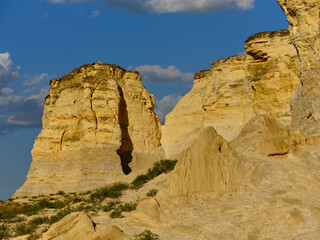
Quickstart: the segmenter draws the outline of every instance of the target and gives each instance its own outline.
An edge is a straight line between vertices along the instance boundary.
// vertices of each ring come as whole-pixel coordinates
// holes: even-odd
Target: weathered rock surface
[[[250,120],[242,129],[238,136],[232,141],[231,145],[237,150],[243,153],[252,154],[258,154],[264,156],[268,156],[283,155],[288,154],[291,149],[295,147],[293,138],[293,134],[288,127],[281,124],[274,119],[267,116],[257,116]]]
[[[217,133],[213,127],[208,127],[201,132],[191,146],[182,152],[180,156],[177,164],[172,174],[167,186],[163,191],[167,192],[167,196],[191,195],[203,193],[226,191],[235,187],[239,186],[254,175],[256,174],[260,174],[260,170],[255,168],[256,167],[246,160],[244,161],[230,145],[219,135]]]
[[[289,28],[293,43],[297,50],[299,58],[299,73],[300,83],[296,93],[294,101],[292,103],[292,124],[293,128],[300,130],[306,133],[320,135],[320,52],[320,19],[319,15],[320,11],[320,1],[316,0],[278,0],[278,2],[287,15],[287,18],[290,25]]]
[[[146,197],[140,201],[136,210],[131,213],[130,214],[127,219],[127,224],[131,226],[140,226],[142,225],[150,227],[159,227],[159,220],[160,222],[159,215],[159,208],[160,206],[158,202],[155,198],[150,197]]]
[[[76,240],[74,239],[81,240],[129,240],[130,238],[125,234],[118,227],[114,226],[105,226],[95,225],[90,218],[86,213],[72,213],[64,218],[60,221],[53,225],[51,227],[47,232],[43,234],[41,240]]]
[[[295,154],[299,152],[301,147],[307,147],[316,146],[320,144],[320,138],[307,135],[300,132],[293,131],[290,126],[286,126],[277,121],[273,118],[268,116],[263,115],[259,115],[250,120],[241,130],[238,136],[231,142],[231,146],[239,152],[249,155],[259,155],[267,157],[270,156],[283,156],[289,154]]]
[[[140,227],[148,227],[160,234],[161,239],[307,239],[317,239],[320,233],[319,227],[320,221],[319,187],[320,171],[320,164],[319,160],[320,152],[319,138],[307,136],[293,131],[287,126],[281,124],[272,118],[264,116],[256,116],[242,130],[239,136],[230,144],[217,134],[214,129],[210,127],[201,132],[196,140],[181,154],[175,169],[169,177],[168,182],[164,184],[153,201],[149,199],[141,201],[136,211],[132,213],[133,219],[139,219]],[[151,215],[153,225],[148,224]]]
[[[124,181],[132,178],[152,166],[154,162],[162,158],[163,153],[160,142],[161,135],[159,118],[154,114],[155,97],[148,92],[142,84],[140,75],[136,72],[128,72],[118,66],[105,64],[99,63],[84,65],[59,79],[51,80],[50,84],[51,88],[44,104],[43,129],[35,141],[32,153],[33,160],[25,184],[16,192],[15,196],[20,196],[44,193],[52,193],[61,190],[71,192],[82,191],[99,187],[115,181]]]
[[[194,85],[191,91],[181,99],[174,109],[167,115],[165,125],[163,131],[162,143],[166,152],[166,158],[177,158],[182,150],[194,140],[199,130],[208,126],[213,126],[219,134],[229,141],[236,136],[243,125],[256,115],[266,114],[272,116],[283,123],[289,125],[291,116],[290,109],[290,101],[293,97],[299,80],[297,74],[297,55],[287,30],[274,32],[265,32],[259,33],[249,38],[246,42],[247,56],[242,55],[238,55],[225,59],[214,62],[210,70],[196,73],[194,79]]]

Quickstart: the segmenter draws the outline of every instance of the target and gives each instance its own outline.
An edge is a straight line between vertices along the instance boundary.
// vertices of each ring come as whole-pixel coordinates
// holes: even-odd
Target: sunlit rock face
[[[225,191],[244,182],[246,178],[253,174],[254,170],[254,166],[240,158],[235,150],[234,151],[227,141],[226,141],[219,135],[217,133],[213,127],[209,127],[201,131],[196,140],[185,150],[180,155],[177,165],[174,170],[171,177],[168,181],[168,186],[165,190],[168,194],[168,196],[190,195],[202,193]]]
[[[291,39],[288,30],[282,30],[275,32],[265,32],[259,33],[249,38],[244,44],[248,55],[237,55],[226,59],[215,61],[210,70],[197,72],[194,77],[194,85],[191,91],[183,97],[173,110],[167,115],[163,133],[162,143],[166,152],[166,158],[177,158],[182,150],[186,148],[196,137],[200,129],[210,126],[213,126],[219,134],[227,140],[231,140],[238,134],[241,127],[253,117],[262,114],[266,114],[275,118],[283,124],[290,125],[291,114],[290,107],[290,102],[294,96],[299,80],[297,74],[297,64],[298,60],[295,48],[291,43]]]
[[[316,0],[278,0],[278,2],[287,15],[287,18],[290,25],[289,27],[290,33],[293,43],[297,50],[299,59],[299,73],[300,83],[297,90],[294,101],[292,103],[293,112],[292,113],[292,126],[296,129],[300,130],[306,133],[320,135],[320,69],[320,48],[319,37],[320,31],[319,27],[320,19],[319,15],[320,11],[320,1]]]
[[[15,196],[29,195],[56,192],[60,190],[67,191],[81,191],[99,187],[112,182],[123,180],[130,180],[135,176],[152,166],[154,162],[162,158],[160,123],[158,117],[154,114],[155,97],[148,92],[142,84],[140,75],[136,72],[128,72],[118,66],[104,64],[99,62],[82,66],[59,79],[51,80],[49,95],[45,98],[43,118],[43,129],[35,141],[32,153],[33,161],[26,181],[22,188],[17,191]]]

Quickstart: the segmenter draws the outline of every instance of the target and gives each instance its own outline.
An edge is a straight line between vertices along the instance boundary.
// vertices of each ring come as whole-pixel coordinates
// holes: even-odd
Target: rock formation
[[[293,43],[297,50],[299,59],[299,73],[300,83],[296,93],[295,98],[292,104],[292,124],[293,128],[300,130],[306,133],[320,135],[320,69],[320,19],[319,15],[320,11],[320,1],[316,0],[278,0],[278,2],[287,15],[287,18],[290,25],[289,28]]]
[[[242,128],[238,136],[231,142],[231,146],[239,152],[249,155],[260,155],[265,157],[276,156],[283,156],[289,154],[295,154],[299,152],[301,147],[307,147],[316,146],[320,144],[320,138],[306,135],[302,133],[293,131],[290,126],[286,126],[280,123],[273,118],[265,115],[261,115],[253,118]]]
[[[50,80],[50,94],[45,98],[43,120],[43,129],[35,141],[32,153],[33,160],[25,184],[16,192],[15,196],[20,196],[44,193],[53,193],[60,190],[67,191],[82,191],[99,187],[115,181],[130,179],[152,166],[154,162],[161,159],[163,154],[160,142],[161,135],[159,118],[154,114],[155,97],[148,92],[142,84],[140,75],[136,72],[128,72],[118,66],[105,64],[99,63],[84,65],[59,79]]]
[[[76,240],[74,239],[81,240],[129,240],[130,238],[123,233],[118,227],[114,226],[102,226],[94,224],[94,223],[86,213],[72,213],[60,221],[52,226],[49,231],[43,234],[41,240]]]
[[[208,126],[213,126],[219,134],[228,140],[233,139],[238,133],[241,127],[253,117],[257,115],[266,114],[272,116],[283,123],[289,125],[291,116],[290,111],[290,101],[293,97],[298,83],[297,68],[297,57],[296,52],[291,42],[288,30],[274,32],[265,32],[259,33],[249,38],[245,44],[247,55],[238,55],[225,59],[214,62],[211,69],[207,71],[201,71],[195,74],[194,79],[194,85],[191,91],[181,99],[174,109],[167,115],[163,133],[162,143],[166,152],[166,158],[177,158],[180,152],[194,140],[199,130]]]
[[[243,153],[252,154],[256,154],[264,156],[286,155],[295,145],[293,139],[293,134],[288,127],[281,124],[274,119],[267,116],[257,116],[249,121],[242,129],[238,136],[231,143],[233,147]]]
[[[213,192],[226,191],[235,187],[239,186],[257,172],[255,167],[247,160],[243,160],[231,146],[219,135],[217,133],[213,127],[208,127],[201,132],[193,143],[185,150],[180,155],[178,162],[164,191],[168,192],[168,196],[190,195]]]
[[[316,239],[319,234],[320,213],[319,194],[320,165],[319,160],[320,153],[319,138],[307,136],[294,131],[278,122],[274,119],[266,116],[256,116],[246,124],[236,139],[230,144],[217,134],[213,127],[209,127],[199,133],[197,139],[185,150],[181,153],[176,167],[165,184],[160,189],[154,200],[146,199],[140,202],[136,211],[131,213],[127,222],[135,221],[140,227],[147,226],[157,231],[164,230],[161,234],[161,239],[292,239],[296,238],[307,239]]]

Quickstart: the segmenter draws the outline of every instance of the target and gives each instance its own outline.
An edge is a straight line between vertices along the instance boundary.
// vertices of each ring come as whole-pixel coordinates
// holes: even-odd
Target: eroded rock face
[[[294,101],[292,103],[292,124],[293,128],[300,130],[306,133],[320,135],[320,97],[319,93],[320,89],[320,37],[320,19],[319,15],[320,11],[320,2],[317,0],[278,0],[278,2],[287,15],[287,18],[290,25],[289,28],[293,43],[297,50],[299,58],[299,73],[300,83],[296,93]]]
[[[162,141],[166,154],[166,158],[177,158],[182,150],[194,140],[199,130],[208,126],[213,126],[219,134],[228,140],[233,139],[238,133],[241,127],[253,117],[257,115],[266,114],[272,116],[283,123],[289,125],[291,117],[290,108],[290,101],[293,97],[299,80],[297,74],[297,56],[289,35],[287,30],[273,32],[265,32],[259,33],[251,37],[246,41],[245,46],[248,56],[238,55],[225,59],[214,62],[211,69],[206,71],[202,71],[195,74],[194,81],[194,85],[191,91],[181,99],[174,109],[167,115],[165,125],[163,128],[163,136]]]
[[[220,191],[224,192],[233,188],[239,186],[253,175],[256,171],[255,167],[248,161],[242,159],[232,147],[219,135],[217,133],[213,127],[208,127],[201,132],[196,140],[185,150],[181,154],[177,164],[168,182],[168,186],[159,193],[160,199],[162,194],[167,198],[170,196],[188,196],[201,193],[219,192]]]
[[[140,202],[136,210],[129,215],[143,227],[152,227],[161,232],[161,239],[198,239],[231,239],[292,239],[298,236],[302,239],[316,239],[319,234],[318,228],[320,216],[319,194],[320,164],[319,160],[320,152],[319,137],[310,136],[293,131],[290,127],[282,124],[273,118],[266,116],[256,116],[243,127],[238,137],[230,144],[217,134],[213,128],[209,127],[198,134],[198,138],[189,147],[183,151],[173,172],[168,175],[168,181],[161,186],[154,200],[148,199]],[[152,218],[152,225],[148,224]]]
[[[99,63],[85,65],[58,79],[51,80],[49,94],[44,102],[43,129],[36,139],[32,153],[33,161],[26,181],[22,188],[17,191],[15,196],[57,192],[58,190],[69,191],[81,191],[99,187],[112,182],[129,179],[151,167],[154,162],[162,158],[160,123],[158,118],[154,113],[155,97],[148,92],[142,84],[140,75],[136,72],[128,72],[118,66]]]
[[[74,239],[83,240],[128,240],[130,239],[122,230],[115,226],[105,226],[95,225],[88,215],[85,213],[72,213],[58,222],[53,225],[47,232],[43,234],[41,240],[76,240]]]

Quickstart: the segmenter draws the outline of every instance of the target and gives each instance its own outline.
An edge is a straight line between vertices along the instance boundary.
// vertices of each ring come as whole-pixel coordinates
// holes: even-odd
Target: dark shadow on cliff
[[[130,167],[129,166],[130,161],[131,163],[133,156],[132,158],[133,145],[129,135],[128,128],[129,123],[128,116],[127,105],[123,95],[123,92],[120,86],[118,88],[120,94],[119,113],[119,120],[121,131],[122,137],[121,141],[121,145],[117,152],[121,159],[121,164],[123,172],[127,175],[132,171]]]

